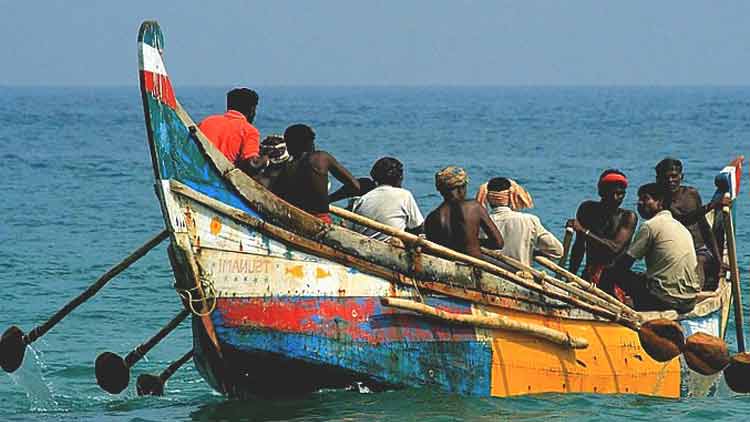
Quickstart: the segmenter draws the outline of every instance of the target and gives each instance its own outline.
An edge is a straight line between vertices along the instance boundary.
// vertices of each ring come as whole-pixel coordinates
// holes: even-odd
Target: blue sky
[[[2,15],[0,54],[0,85],[136,85],[136,34],[142,19],[158,19],[166,36],[166,64],[175,83],[181,85],[589,85],[750,85],[750,2],[730,1],[457,1],[285,1],[264,2],[227,0],[218,2],[194,1],[34,1],[0,0]]]

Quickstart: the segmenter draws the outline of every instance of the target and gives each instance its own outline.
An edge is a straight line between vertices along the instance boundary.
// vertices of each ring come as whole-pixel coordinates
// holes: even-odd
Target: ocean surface
[[[404,88],[274,88],[258,88],[261,98],[256,123],[262,134],[281,133],[290,124],[304,122],[316,128],[318,148],[331,152],[357,176],[366,176],[374,160],[386,154],[405,162],[405,182],[425,214],[440,202],[432,181],[435,171],[446,165],[463,165],[469,173],[472,195],[479,184],[494,176],[514,177],[532,193],[538,206],[533,210],[550,230],[562,238],[563,224],[581,201],[596,198],[596,180],[602,169],[621,168],[632,182],[623,206],[635,209],[637,185],[654,180],[654,165],[665,156],[679,157],[685,164],[685,184],[696,186],[707,200],[713,191],[713,176],[738,153],[750,153],[750,88],[664,88],[642,87],[618,88],[468,88],[446,87]],[[408,420],[431,421],[470,420],[748,420],[750,397],[734,395],[722,384],[716,397],[669,400],[636,396],[546,395],[504,399],[471,398],[418,389],[369,394],[356,387],[279,400],[233,401],[212,392],[189,362],[168,381],[164,398],[139,398],[135,393],[135,377],[143,372],[158,373],[192,346],[188,323],[183,324],[133,368],[130,388],[116,397],[103,392],[94,381],[94,358],[104,350],[124,354],[151,336],[180,310],[163,244],[112,281],[28,350],[22,368],[12,375],[0,373],[0,420],[124,420],[141,421],[318,420]],[[138,88],[0,88],[0,331],[14,323],[28,332],[164,226],[155,196],[140,95]],[[224,88],[177,88],[177,96],[195,120],[224,110]],[[737,237],[744,292],[750,291],[747,272],[750,261],[750,200],[747,193],[750,180],[744,180],[737,212]],[[727,340],[735,351],[734,325],[730,325]],[[750,301],[745,294],[745,316]]]

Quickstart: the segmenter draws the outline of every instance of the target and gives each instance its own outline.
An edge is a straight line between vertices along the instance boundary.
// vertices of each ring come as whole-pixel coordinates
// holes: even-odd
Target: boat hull
[[[717,377],[703,377],[687,369],[680,358],[662,364],[651,359],[640,346],[636,332],[614,322],[590,305],[573,303],[564,291],[534,285],[524,288],[492,272],[420,252],[415,246],[395,246],[370,239],[335,225],[326,224],[276,198],[232,165],[202,134],[178,102],[163,63],[163,38],[156,22],[146,22],[139,33],[141,88],[158,197],[170,237],[170,257],[180,298],[193,312],[194,360],[202,376],[216,390],[233,397],[286,394],[364,383],[371,388],[430,387],[453,393],[498,397],[545,393],[639,394],[666,397],[709,394]],[[428,305],[445,314],[492,319],[504,318],[585,339],[589,347],[577,349],[529,334],[437,318],[384,305],[381,298],[401,298]],[[688,334],[701,331],[718,336],[724,335],[729,306],[729,291],[724,284],[701,310],[680,319]]]

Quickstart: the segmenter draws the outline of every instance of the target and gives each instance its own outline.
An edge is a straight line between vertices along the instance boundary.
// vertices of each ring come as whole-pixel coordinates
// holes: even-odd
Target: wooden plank
[[[501,315],[472,315],[452,313],[421,303],[406,299],[385,297],[381,299],[382,305],[415,312],[446,321],[493,329],[498,329],[522,333],[573,349],[586,349],[590,343],[584,338],[571,336],[567,333],[538,325],[517,321]]]

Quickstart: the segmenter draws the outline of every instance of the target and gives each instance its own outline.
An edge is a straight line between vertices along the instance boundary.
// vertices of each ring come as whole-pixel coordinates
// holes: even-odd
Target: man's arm
[[[420,224],[420,225],[413,228],[406,228],[405,231],[409,233],[417,235],[425,233],[424,232],[424,224]]]
[[[492,220],[484,206],[483,206],[476,202],[476,208],[480,218],[480,227],[488,237],[487,241],[481,243],[487,245],[488,248],[495,249],[502,249],[504,246],[504,241],[501,234]]]
[[[354,191],[359,192],[361,188],[358,180],[342,165],[331,155],[325,152],[326,161],[327,159],[328,169],[333,176],[342,183],[351,187]]]
[[[269,161],[268,156],[262,155],[260,156],[254,156],[244,160],[240,162],[237,166],[238,168],[250,176],[254,177],[259,174],[261,170],[268,166]]]
[[[577,233],[576,239],[580,234],[593,243],[603,247],[613,256],[619,255],[629,243],[631,239],[637,223],[637,218],[634,213],[628,211],[622,220],[617,230],[613,239],[605,239],[593,233],[581,224],[577,219],[572,221],[570,225]]]
[[[553,259],[558,259],[562,257],[563,250],[563,246],[561,242],[541,224],[539,220],[535,220],[537,234],[535,246],[535,253],[538,253]]]
[[[635,261],[636,260],[627,253],[624,253],[617,257],[615,261],[611,267],[611,271],[613,271],[613,274],[619,274],[626,271],[630,269]]]
[[[328,199],[329,203],[337,202],[337,201],[348,198],[360,195],[362,193],[358,190],[355,190],[353,186],[345,184],[338,189],[329,195]]]
[[[731,200],[723,195],[719,200],[710,202],[704,205],[702,204],[702,200],[698,191],[692,187],[685,190],[686,198],[696,204],[696,207],[688,212],[682,213],[678,210],[670,209],[674,218],[682,223],[683,225],[688,226],[701,222],[701,220],[705,220],[705,215],[712,210],[721,210],[722,207],[731,205]]]
[[[585,253],[585,240],[583,236],[576,234],[574,243],[572,245],[569,263],[569,271],[577,275]],[[576,220],[585,220],[586,216],[586,206],[587,202],[583,202],[579,207],[576,213]],[[570,226],[574,220],[570,219],[566,224],[566,227]]]

